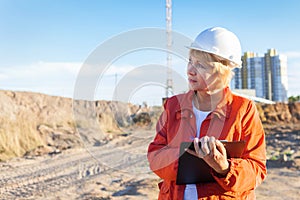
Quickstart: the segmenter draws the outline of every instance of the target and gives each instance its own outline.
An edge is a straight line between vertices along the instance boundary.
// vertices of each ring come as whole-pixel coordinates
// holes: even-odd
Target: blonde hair
[[[223,76],[222,81],[223,82],[225,86],[229,86],[231,80],[234,74],[234,73],[232,70],[231,63],[230,61],[210,53],[205,52],[193,49],[190,49],[190,55],[196,58],[201,64],[210,66],[213,68],[213,72],[215,72]]]

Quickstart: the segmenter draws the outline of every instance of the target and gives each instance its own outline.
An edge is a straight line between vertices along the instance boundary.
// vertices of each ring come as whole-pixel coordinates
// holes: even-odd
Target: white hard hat
[[[241,45],[239,40],[235,34],[228,30],[224,28],[220,27],[213,27],[208,29],[207,29],[200,33],[196,38],[189,48],[213,54],[219,56],[228,60],[232,62],[232,67],[241,67]]]

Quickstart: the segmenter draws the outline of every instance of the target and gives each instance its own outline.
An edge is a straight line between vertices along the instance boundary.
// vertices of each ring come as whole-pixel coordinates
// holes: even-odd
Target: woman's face
[[[214,71],[214,67],[206,64],[205,65],[200,63],[195,57],[191,56],[190,55],[189,62],[187,68],[187,73],[189,86],[191,90],[198,91],[208,91],[213,92],[216,90],[222,89],[224,87],[222,83],[222,80],[219,73],[215,70]]]

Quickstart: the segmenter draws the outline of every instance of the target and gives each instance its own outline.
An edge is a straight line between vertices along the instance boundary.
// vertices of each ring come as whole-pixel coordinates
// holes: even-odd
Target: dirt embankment
[[[150,128],[153,124],[151,118],[155,117],[156,109],[160,110],[160,108],[148,108],[146,105],[140,106],[120,102],[104,101],[73,101],[73,99],[28,92],[0,91],[0,161],[6,160],[13,157],[42,155],[47,153],[52,154],[58,153],[66,149],[82,147],[83,142],[101,143],[111,139],[118,133],[123,133],[122,128],[130,126],[134,124],[141,124]],[[79,132],[96,133],[98,135],[89,134],[80,136]]]
[[[40,151],[40,153],[55,151],[55,147],[60,146],[62,149],[78,145],[79,142],[75,135],[74,123],[71,114],[71,100],[66,98],[56,97],[33,93],[22,92],[0,91],[0,125],[1,123],[0,132],[0,160],[4,160],[16,156],[21,156],[32,150]],[[70,139],[67,144],[62,144],[60,138],[69,137]]]
[[[262,122],[266,124],[275,124],[283,122],[286,123],[295,123],[300,121],[300,102],[295,102],[293,103],[286,103],[266,104],[261,104],[257,103],[257,108],[259,112]]]
[[[95,101],[91,102],[85,101],[74,101],[69,98],[58,97],[35,93],[24,92],[0,91],[0,160],[6,160],[12,157],[29,156],[58,153],[63,150],[82,146],[84,141],[93,145],[98,145],[112,139],[119,134],[124,134],[123,128],[138,126],[142,126],[148,129],[154,128],[156,121],[162,110],[162,107],[151,107],[134,105],[127,103],[108,101]],[[265,104],[256,104],[261,118],[269,133],[274,124],[297,124],[300,120],[300,102],[296,103],[286,104],[280,103],[271,105]],[[80,132],[89,133],[85,135],[80,135]]]

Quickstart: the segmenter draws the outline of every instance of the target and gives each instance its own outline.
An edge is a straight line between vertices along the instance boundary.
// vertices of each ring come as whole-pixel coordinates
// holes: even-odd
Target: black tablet
[[[190,149],[194,150],[194,146],[193,142],[182,142],[180,148],[180,154],[178,166],[177,177],[176,183],[179,185],[184,184],[193,184],[200,183],[215,182],[215,181],[211,173],[211,167],[202,159],[194,156],[186,152],[185,149],[189,148]],[[222,142],[226,149],[228,159],[229,158],[240,158],[243,152],[245,145],[245,141],[238,141],[230,142],[222,141]],[[201,145],[200,142],[199,145]]]

